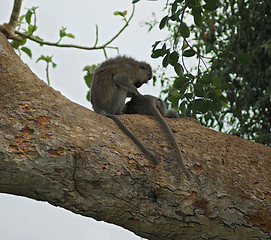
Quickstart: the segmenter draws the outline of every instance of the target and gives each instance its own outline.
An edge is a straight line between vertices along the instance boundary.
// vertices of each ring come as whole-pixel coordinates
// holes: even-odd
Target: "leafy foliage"
[[[28,35],[33,35],[33,33],[37,30],[36,21],[36,10],[39,8],[37,7],[33,7],[29,9],[28,9],[25,15],[20,16],[18,23],[17,30],[19,30],[24,26],[26,26],[26,28],[23,28],[23,32]],[[27,47],[24,45],[27,43],[27,39],[23,39],[22,43],[15,40],[14,39],[11,43],[11,44],[21,55],[21,51],[25,53],[31,58],[32,58],[32,51]]]
[[[153,46],[152,57],[157,58],[162,57],[162,67],[172,66],[175,72],[175,77],[165,77],[164,73],[154,78],[155,82],[159,76],[163,87],[163,93],[167,94],[167,99],[173,107],[178,108],[181,114],[196,117],[204,124],[209,127],[213,127],[226,132],[271,145],[271,96],[271,15],[271,2],[262,0],[255,1],[251,0],[175,0],[167,4],[167,15],[162,18],[158,26],[163,31],[167,30],[169,34],[165,40],[155,42]],[[188,63],[194,65],[188,68]]]
[[[17,30],[19,30],[23,27],[25,26],[27,27],[22,29],[23,33],[29,36],[32,36],[37,29],[38,28],[36,24],[37,20],[36,9],[37,11],[38,7],[33,7],[29,9],[28,9],[25,15],[20,16],[18,23]],[[14,40],[11,43],[14,49],[15,48],[21,55],[21,51],[27,54],[31,59],[32,57],[32,53],[31,49],[25,46],[27,42],[28,38],[23,38],[23,41],[21,42]],[[48,85],[50,85],[49,72],[49,68],[51,64],[54,69],[57,65],[52,60],[53,56],[46,56],[42,55],[35,61],[37,62],[42,61],[46,62],[46,76]],[[66,28],[62,27],[59,32],[59,36],[60,38],[58,42],[56,43],[58,43],[65,37],[74,38],[74,35],[70,33],[66,33]],[[38,36],[34,37],[41,40],[44,40]]]
[[[46,76],[48,85],[50,85],[49,73],[49,69],[50,65],[51,64],[54,69],[57,65],[57,64],[53,62],[52,58],[54,57],[52,56],[47,56],[41,55],[37,60],[36,62],[42,61],[46,62]]]
[[[38,7],[33,7],[27,10],[26,14],[22,15],[18,20],[17,29],[16,27],[15,33],[19,35],[20,37],[18,41],[12,40],[12,46],[19,52],[20,56],[22,52],[26,53],[32,59],[32,53],[30,49],[26,46],[27,40],[33,41],[37,43],[41,46],[45,45],[57,47],[74,48],[84,50],[103,50],[105,57],[107,58],[106,48],[116,49],[118,53],[118,47],[110,46],[113,41],[127,28],[130,22],[134,15],[135,7],[133,4],[133,8],[130,16],[127,19],[127,11],[115,11],[114,14],[116,16],[120,16],[124,20],[125,24],[110,40],[103,44],[97,47],[99,34],[98,33],[98,27],[96,24],[96,38],[95,42],[93,46],[83,46],[71,44],[59,44],[65,38],[75,38],[73,34],[67,32],[67,28],[63,27],[59,30],[59,40],[56,42],[49,42],[44,40],[38,36],[34,36],[34,32],[37,30],[36,19],[36,11]],[[54,69],[57,65],[52,61],[52,57],[43,55],[38,58],[36,62],[42,61],[46,61],[46,75],[48,84],[50,84],[49,75],[49,68],[51,64]],[[27,26],[20,31],[19,31],[23,26]]]
[[[92,65],[88,65],[84,67],[83,71],[86,71],[86,75],[84,77],[85,82],[89,89],[90,87],[91,89],[91,85],[95,69],[100,65],[98,64],[99,65],[95,64],[94,64]],[[89,102],[90,100],[90,90],[89,90],[86,97]]]

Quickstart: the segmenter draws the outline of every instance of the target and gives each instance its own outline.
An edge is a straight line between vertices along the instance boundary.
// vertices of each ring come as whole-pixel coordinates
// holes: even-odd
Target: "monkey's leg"
[[[115,122],[119,127],[127,136],[131,138],[133,142],[137,145],[146,156],[156,165],[158,164],[158,162],[155,156],[146,148],[144,146],[135,136],[123,123],[119,118],[115,116],[110,114],[106,114],[106,116],[110,118],[115,121]]]

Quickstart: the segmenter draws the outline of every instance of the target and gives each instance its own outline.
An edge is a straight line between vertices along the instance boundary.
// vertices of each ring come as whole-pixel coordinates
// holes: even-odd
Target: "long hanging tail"
[[[156,166],[158,163],[158,162],[155,156],[146,148],[144,146],[134,135],[123,123],[119,118],[114,115],[110,114],[104,114],[109,118],[110,118],[115,121],[115,122],[119,127],[127,136],[131,138],[131,139],[141,150]]]
[[[158,110],[157,110],[156,106],[151,107],[153,114],[158,120],[164,129],[166,133],[167,137],[168,136],[174,147],[178,158],[182,169],[185,174],[188,180],[189,179],[191,178],[190,175],[186,169],[184,165],[183,160],[179,146],[173,134],[166,121],[162,116]],[[148,103],[151,104],[153,103]]]

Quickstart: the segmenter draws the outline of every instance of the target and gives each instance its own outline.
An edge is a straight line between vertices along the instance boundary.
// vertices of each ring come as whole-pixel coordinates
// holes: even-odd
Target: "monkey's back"
[[[121,114],[125,103],[125,99],[127,96],[127,89],[120,87],[116,82],[116,74],[120,78],[125,79],[135,86],[138,87],[147,82],[147,77],[149,80],[152,74],[150,65],[144,62],[139,62],[131,58],[124,56],[118,56],[118,57],[109,59],[105,61],[95,70],[91,86],[91,102],[93,106],[95,112],[102,113]],[[143,72],[145,74],[143,77],[138,74]]]
[[[155,115],[153,111],[153,108],[157,108],[157,109],[164,118],[166,115],[166,108],[164,102],[159,98],[149,95],[140,95],[142,96],[137,96],[133,97],[130,101],[126,103],[125,112],[125,113],[130,114],[152,115]]]

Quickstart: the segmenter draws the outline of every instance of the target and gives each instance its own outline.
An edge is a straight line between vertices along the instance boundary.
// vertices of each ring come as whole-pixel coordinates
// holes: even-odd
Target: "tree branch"
[[[129,24],[134,14],[135,10],[135,6],[133,3],[133,9],[128,21],[126,21],[124,26],[122,28],[117,34],[108,41],[102,45],[98,46],[96,46],[98,41],[98,37],[97,32],[98,34],[97,26],[96,29],[96,40],[94,46],[90,47],[86,46],[82,46],[71,44],[63,44],[52,42],[44,41],[34,36],[26,34],[16,30],[15,33],[24,38],[26,38],[42,45],[53,46],[63,48],[74,48],[84,50],[96,50],[108,48],[115,48],[117,47],[113,47],[107,46],[111,43],[126,29]]]
[[[191,181],[187,181],[176,159],[175,152],[167,140],[157,121],[151,116],[133,115],[120,115],[119,117],[152,152],[160,161],[155,167],[130,140],[125,136],[114,122],[107,118],[70,101],[35,76],[19,58],[5,37],[0,33],[0,154],[0,192],[24,196],[48,202],[79,214],[119,225],[149,239],[192,239],[270,239],[271,235],[271,169],[271,148],[236,137],[211,130],[185,118],[167,120],[180,146],[186,166],[193,175]]]
[[[14,0],[14,3],[12,12],[9,23],[5,23],[2,25],[0,25],[0,31],[1,31],[5,34],[8,39],[12,39],[16,40],[20,42],[22,41],[22,38],[16,35],[15,32],[15,28],[16,28],[19,16],[22,2],[22,0]]]
[[[9,25],[14,29],[16,28],[18,20],[20,13],[21,6],[22,4],[22,0],[14,0],[14,3],[12,13],[10,18]]]

